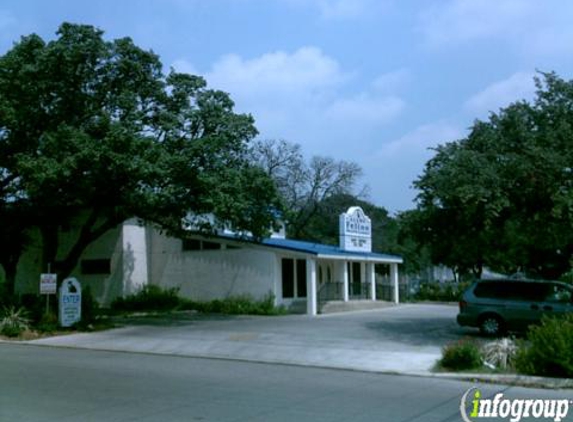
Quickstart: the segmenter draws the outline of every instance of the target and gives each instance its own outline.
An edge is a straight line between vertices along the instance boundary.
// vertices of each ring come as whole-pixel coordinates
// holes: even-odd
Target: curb
[[[180,358],[208,359],[267,364],[271,364],[302,367],[370,373],[418,377],[437,378],[471,382],[478,383],[499,384],[529,388],[558,389],[573,389],[573,378],[556,378],[520,375],[466,373],[438,372],[408,372],[397,370],[385,370],[365,369],[332,365],[319,365],[310,363],[292,362],[269,359],[253,359],[228,356],[196,354],[159,353],[143,351],[131,351],[102,348],[90,348],[78,346],[46,344],[42,344],[25,341],[0,340],[0,343],[26,346],[69,349],[78,350],[89,350],[102,352],[123,353],[133,353],[157,356],[170,356]]]

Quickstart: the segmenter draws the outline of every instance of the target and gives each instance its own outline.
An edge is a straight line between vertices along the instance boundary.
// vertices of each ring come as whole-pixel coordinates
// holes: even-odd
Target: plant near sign
[[[16,337],[30,328],[30,319],[28,318],[27,311],[23,308],[18,308],[11,306],[3,309],[0,319],[0,334],[10,337]]]

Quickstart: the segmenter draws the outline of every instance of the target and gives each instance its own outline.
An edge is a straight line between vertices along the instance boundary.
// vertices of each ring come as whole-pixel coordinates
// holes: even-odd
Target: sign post
[[[74,278],[66,278],[63,282],[60,288],[59,295],[59,322],[62,327],[69,327],[81,320],[81,286],[78,280]]]
[[[57,274],[52,274],[50,270],[50,266],[48,263],[48,273],[40,274],[40,294],[46,295],[46,314],[50,313],[49,312],[49,301],[50,295],[57,293]]]

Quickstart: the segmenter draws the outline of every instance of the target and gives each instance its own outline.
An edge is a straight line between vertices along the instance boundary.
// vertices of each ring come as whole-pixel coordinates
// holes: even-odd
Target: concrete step
[[[341,301],[329,301],[324,304],[320,307],[320,313],[325,314],[343,312],[357,311],[362,310],[371,310],[394,306],[394,302],[376,300],[378,301],[366,300],[351,300],[347,302]]]

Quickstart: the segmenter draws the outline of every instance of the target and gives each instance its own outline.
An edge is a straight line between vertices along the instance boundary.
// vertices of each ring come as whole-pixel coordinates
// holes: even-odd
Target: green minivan
[[[472,284],[464,293],[462,299],[459,303],[459,313],[457,317],[458,324],[462,326],[478,327],[483,334],[490,336],[496,336],[509,331],[525,331],[529,325],[539,323],[543,315],[562,315],[573,311],[573,286],[555,281],[501,279],[503,280],[479,280]]]

